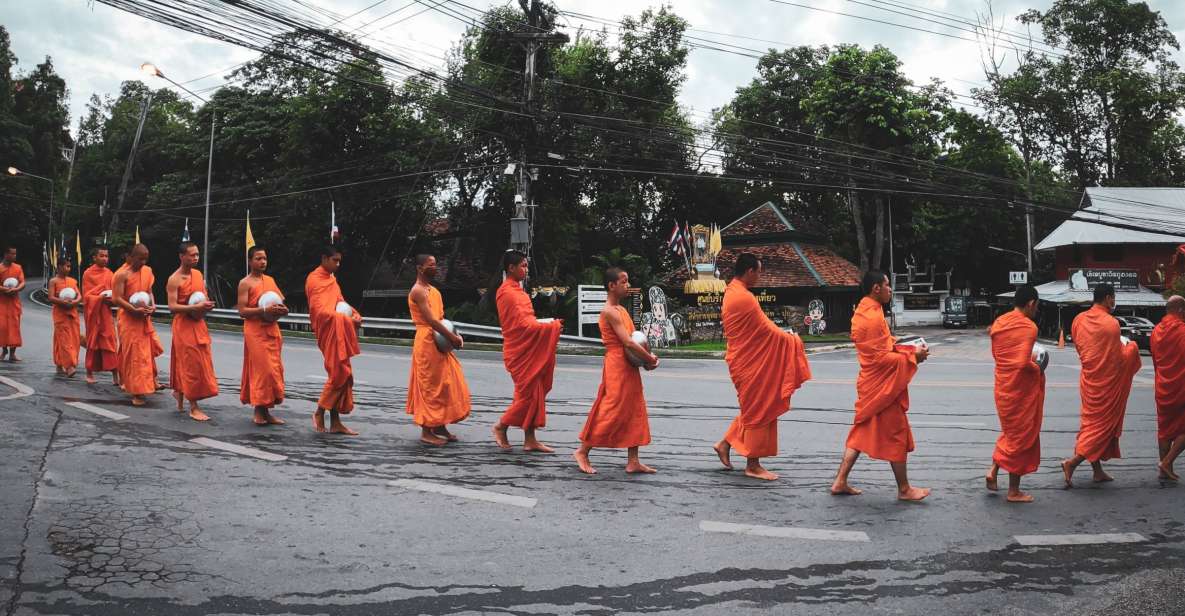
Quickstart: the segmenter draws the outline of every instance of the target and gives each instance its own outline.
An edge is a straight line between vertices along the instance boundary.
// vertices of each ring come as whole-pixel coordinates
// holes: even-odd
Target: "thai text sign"
[[[1117,290],[1138,290],[1138,271],[1133,269],[1108,269],[1074,268],[1069,270],[1069,281],[1071,290],[1084,291],[1092,290],[1101,284],[1110,284]]]

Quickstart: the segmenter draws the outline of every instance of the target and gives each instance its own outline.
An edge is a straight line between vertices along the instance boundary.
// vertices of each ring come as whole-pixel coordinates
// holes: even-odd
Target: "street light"
[[[49,209],[47,225],[47,238],[46,249],[53,245],[52,230],[54,203],[54,182],[49,178],[23,171],[13,166],[7,167],[7,173],[12,176],[25,176],[48,182],[50,189]],[[57,264],[48,264],[51,268]],[[48,281],[48,274],[46,278]]]
[[[209,146],[207,180],[202,253],[203,257],[202,262],[203,277],[208,279],[209,252],[208,247],[210,220],[210,206],[214,141],[216,121],[216,115],[212,108],[211,113],[211,124]],[[156,65],[146,62],[141,65],[140,69],[145,75],[164,79],[173,85],[183,90],[204,103],[209,104],[208,100],[166,76]]]
[[[1022,258],[1026,258],[1025,254],[1018,251],[1003,248],[994,246],[988,246],[989,250],[992,250],[1005,253],[1016,255]]]

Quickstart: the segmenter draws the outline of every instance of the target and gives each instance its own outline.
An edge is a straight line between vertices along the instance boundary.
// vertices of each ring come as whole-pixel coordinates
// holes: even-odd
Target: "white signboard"
[[[1009,283],[1015,285],[1020,285],[1027,284],[1028,280],[1027,279],[1028,273],[1025,271],[1009,271]]]

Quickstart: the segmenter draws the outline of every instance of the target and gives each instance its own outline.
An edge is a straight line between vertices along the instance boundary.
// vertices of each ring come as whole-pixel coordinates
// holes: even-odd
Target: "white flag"
[[[336,242],[340,237],[340,232],[338,226],[336,225],[335,208],[335,202],[331,201],[331,230],[330,237],[331,243]]]

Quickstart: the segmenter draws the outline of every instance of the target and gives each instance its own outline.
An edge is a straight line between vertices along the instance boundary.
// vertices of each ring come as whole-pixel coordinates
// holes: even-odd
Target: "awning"
[[[1063,305],[1090,305],[1093,301],[1093,292],[1088,290],[1070,290],[1068,279],[1045,283],[1036,287],[1041,300]],[[1163,307],[1166,301],[1161,294],[1141,286],[1136,290],[1116,290],[1116,305],[1123,307]],[[1014,292],[1005,292],[997,295],[997,297],[1005,297],[1010,298],[1014,296]]]

